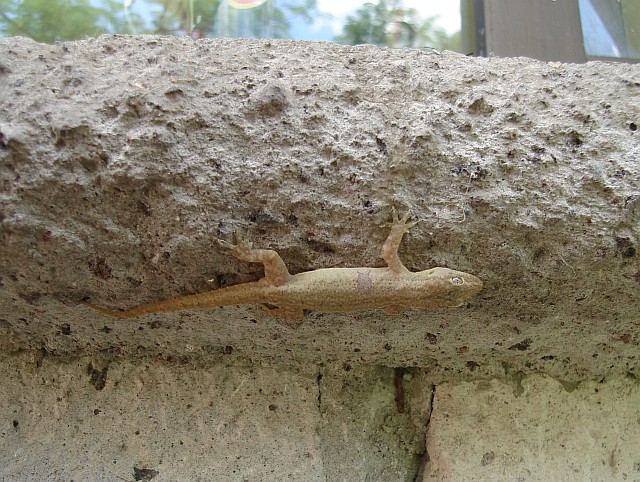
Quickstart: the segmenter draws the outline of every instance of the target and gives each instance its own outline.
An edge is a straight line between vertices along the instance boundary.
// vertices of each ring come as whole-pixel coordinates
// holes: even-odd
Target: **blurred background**
[[[0,33],[5,36],[10,35],[26,36],[42,42],[79,39],[104,33],[189,35],[194,38],[213,37],[282,38],[334,41],[349,44],[365,43],[393,47],[434,47],[460,50],[460,7],[458,1],[380,0],[369,2],[358,0],[0,0]]]
[[[640,0],[369,0],[31,0],[0,0],[0,36],[23,36],[47,43],[98,36],[103,33],[138,34],[163,34],[189,36],[195,39],[210,37],[281,38],[330,41],[346,44],[370,44],[395,48],[431,48],[457,51],[468,55],[489,56],[525,56],[546,60],[581,62],[594,59],[637,62],[640,57]]]

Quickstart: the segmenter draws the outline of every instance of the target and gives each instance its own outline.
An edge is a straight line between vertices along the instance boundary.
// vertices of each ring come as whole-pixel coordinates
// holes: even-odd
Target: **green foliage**
[[[153,23],[154,27],[152,33],[161,34],[172,34],[189,32],[193,30],[206,32],[212,29],[215,23],[216,15],[223,0],[149,0],[147,3],[158,6],[152,10],[154,18]]]
[[[130,26],[125,18],[121,0],[102,0],[102,7],[94,7],[89,0],[0,0],[0,33],[11,36],[15,35],[26,36],[38,41],[50,43],[60,40],[74,40],[107,32],[112,33],[128,32]],[[132,19],[135,24],[139,24],[139,19]]]
[[[301,17],[310,24],[313,21],[315,12],[317,14],[317,0],[300,0],[296,1],[288,1],[284,2],[283,6],[283,10],[288,11],[293,15],[297,15]]]
[[[448,36],[444,30],[436,25],[437,17],[430,17],[422,20],[415,9],[407,8],[398,8],[395,0],[378,0],[378,4],[368,3],[364,4],[353,16],[349,16],[341,34],[334,39],[339,42],[353,45],[362,44],[372,44],[380,46],[397,47],[429,47],[458,50],[460,42],[459,33]]]
[[[457,31],[450,35],[444,34],[444,36],[439,38],[436,44],[439,49],[443,50],[447,50],[459,52],[462,52],[462,48],[461,31]]]
[[[266,37],[285,38],[289,36],[289,17],[298,15],[309,23],[317,12],[317,0],[271,0],[255,8],[243,10],[232,9],[224,0],[132,0],[149,6],[153,18],[150,28],[145,28],[141,18],[125,9],[123,0],[0,0],[0,35],[17,35],[29,37],[38,41],[51,43],[60,40],[74,40],[106,33],[192,34],[196,36]]]

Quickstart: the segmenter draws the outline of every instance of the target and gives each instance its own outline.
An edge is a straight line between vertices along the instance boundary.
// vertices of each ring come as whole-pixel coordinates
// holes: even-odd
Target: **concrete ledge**
[[[263,360],[295,368],[320,363],[428,367],[436,380],[502,377],[506,371],[541,372],[572,381],[638,371],[640,265],[637,247],[640,218],[638,142],[640,66],[624,64],[559,65],[524,59],[474,59],[451,53],[282,41],[103,36],[97,39],[49,46],[18,38],[0,39],[0,174],[2,181],[0,326],[2,351],[43,350],[53,354],[147,356],[214,361],[229,355],[244,362]],[[215,244],[215,237],[229,239],[235,228],[250,233],[258,246],[277,248],[293,272],[336,266],[377,266],[391,204],[421,220],[403,244],[400,256],[413,271],[441,265],[477,274],[486,284],[482,294],[460,309],[388,315],[380,312],[339,315],[309,313],[301,329],[293,332],[252,307],[172,313],[125,321],[106,317],[78,304],[84,298],[116,309],[259,278],[261,267],[232,259]]]

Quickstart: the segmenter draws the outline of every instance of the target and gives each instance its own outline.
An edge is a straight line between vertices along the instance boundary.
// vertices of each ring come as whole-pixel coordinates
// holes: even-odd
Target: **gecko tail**
[[[86,302],[81,302],[84,304],[100,312],[113,317],[122,318],[132,318],[152,313],[174,311],[185,309],[198,308],[197,299],[199,295],[191,295],[173,300],[173,299],[154,302],[136,307],[126,310],[114,310],[90,303]]]
[[[122,318],[129,318],[137,316],[137,314],[132,314],[131,312],[136,310],[126,310],[122,311],[109,309],[98,305],[83,301],[81,301],[81,304],[85,305],[93,309],[102,313],[113,317]]]
[[[183,310],[188,309],[209,308],[248,303],[262,303],[264,289],[259,282],[251,282],[227,287],[215,290],[153,302],[122,311],[109,309],[95,304],[83,301],[81,303],[109,316],[120,318],[131,318],[148,314]]]

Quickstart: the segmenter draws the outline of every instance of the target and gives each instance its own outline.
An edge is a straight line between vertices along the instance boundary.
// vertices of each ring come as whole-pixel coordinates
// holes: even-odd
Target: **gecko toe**
[[[236,250],[244,252],[248,252],[252,250],[253,248],[253,243],[250,241],[244,238],[238,238],[236,242]]]
[[[221,239],[216,239],[217,244],[222,248],[230,250],[234,248],[236,246],[233,244],[228,242]]]
[[[396,209],[392,206],[392,221],[383,225],[382,227],[389,227],[393,230],[402,230],[403,232],[407,232],[419,222],[417,221],[407,222],[411,215],[411,211],[409,210],[400,218]]]
[[[241,253],[247,252],[251,250],[253,246],[252,242],[244,237],[242,234],[237,231],[234,231],[234,237],[235,243],[228,242],[221,239],[217,239],[217,242],[221,247],[230,251],[233,253]]]
[[[399,220],[398,213],[394,205],[391,208],[392,220],[391,224],[396,224]]]
[[[381,228],[386,228],[388,227],[393,229],[395,225],[396,226],[404,224],[408,218],[409,212],[401,220],[395,207],[396,206],[391,206],[391,222],[386,222],[380,225]]]

